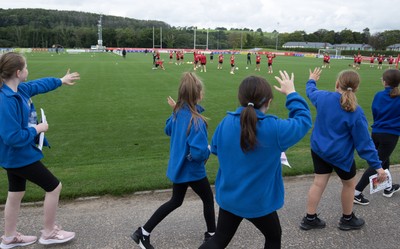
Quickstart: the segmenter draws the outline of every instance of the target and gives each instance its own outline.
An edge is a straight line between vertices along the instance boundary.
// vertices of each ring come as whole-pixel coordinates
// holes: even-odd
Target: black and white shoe
[[[141,226],[131,235],[131,238],[141,247],[139,248],[146,249],[154,249],[154,248],[150,243],[150,236],[147,236],[143,235]]]
[[[391,189],[390,190],[386,190],[386,188],[383,193],[383,196],[388,197],[392,197],[392,195],[396,192],[400,190],[400,185],[398,184],[393,184]]]
[[[361,193],[358,195],[354,196],[354,198],[353,202],[356,204],[363,205],[367,205],[369,204],[369,200],[365,198],[363,194]]]

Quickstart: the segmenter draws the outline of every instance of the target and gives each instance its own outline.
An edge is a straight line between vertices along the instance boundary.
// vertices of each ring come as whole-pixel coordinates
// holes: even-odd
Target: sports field
[[[56,54],[44,53],[31,53],[26,55],[28,61],[29,79],[49,76],[62,77],[68,68],[81,74],[81,80],[73,87],[64,86],[51,93],[34,97],[35,107],[44,109],[49,123],[49,130],[46,134],[52,148],[44,148],[45,157],[43,161],[63,183],[62,199],[105,194],[121,195],[143,190],[167,188],[172,185],[165,175],[169,154],[169,139],[164,133],[164,125],[171,112],[166,100],[169,95],[176,99],[181,72],[193,71],[192,65],[186,63],[180,66],[169,64],[169,55],[162,54],[166,70],[152,70],[152,54],[128,53],[126,59],[111,53]],[[216,127],[228,110],[235,110],[238,105],[237,96],[237,88],[243,78],[251,74],[264,75],[272,85],[278,84],[274,77],[280,69],[295,73],[296,90],[305,98],[305,84],[308,78],[310,68],[322,65],[322,59],[279,56],[273,60],[274,74],[267,74],[267,62],[264,55],[261,62],[261,72],[255,72],[255,57],[251,58],[253,63],[246,71],[246,55],[236,55],[236,65],[239,69],[233,75],[229,74],[229,56],[225,54],[224,70],[217,70],[216,55],[212,64],[208,58],[207,73],[198,73],[205,85],[205,97],[201,104],[206,110],[203,114],[209,118],[209,142]],[[370,63],[364,63],[359,71],[362,81],[357,97],[371,125],[372,119],[370,108],[373,97],[376,92],[383,89],[380,79],[383,71],[368,67]],[[286,152],[292,168],[284,167],[284,175],[295,175],[313,172],[309,146],[309,136],[310,132],[304,139]],[[320,89],[333,90],[336,76],[342,69],[348,69],[352,60],[332,60],[330,69],[324,69],[318,85]],[[287,111],[285,107],[285,97],[276,91],[269,113],[287,119]],[[38,187],[29,184],[24,201],[41,200],[44,194]],[[216,157],[212,155],[207,164],[208,178],[213,184],[218,167]],[[5,203],[7,187],[6,173],[1,169],[0,180],[0,202]],[[399,148],[392,155],[392,163],[400,163]],[[365,162],[357,157],[357,167],[367,167]],[[186,53],[184,61],[191,61],[193,56]],[[311,107],[314,119],[315,109]]]

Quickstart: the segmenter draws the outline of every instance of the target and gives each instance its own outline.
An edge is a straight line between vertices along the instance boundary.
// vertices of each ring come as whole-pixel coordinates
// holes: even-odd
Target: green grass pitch
[[[171,183],[165,175],[169,154],[169,139],[164,133],[164,125],[172,110],[167,103],[167,95],[176,99],[181,74],[186,71],[193,71],[192,64],[184,64],[180,66],[170,63],[168,54],[162,54],[166,70],[152,70],[152,54],[128,53],[126,59],[112,53],[52,54],[48,53],[27,53],[29,80],[47,76],[62,77],[69,68],[80,73],[81,78],[75,86],[70,87],[64,86],[53,92],[33,97],[36,108],[44,108],[49,124],[49,130],[46,134],[52,148],[44,148],[44,163],[63,183],[62,199],[71,199],[77,197],[108,194],[115,195],[129,194],[136,191],[171,187]],[[255,59],[253,55],[253,64],[246,70],[246,55],[237,55],[235,76],[230,74],[229,56],[225,54],[224,70],[217,70],[217,55],[212,63],[208,60],[206,73],[197,72],[205,85],[205,96],[201,104],[206,110],[203,114],[209,118],[209,142],[216,127],[227,111],[235,110],[238,105],[237,90],[242,79],[251,74],[264,76],[272,86],[278,84],[274,78],[281,69],[295,74],[296,91],[305,97],[305,84],[309,75],[309,69],[322,65],[322,59],[279,56],[274,59],[274,71],[272,75],[267,73],[267,59],[262,57],[261,72],[255,72]],[[372,117],[370,108],[373,97],[376,92],[383,89],[380,78],[384,71],[369,67],[369,63],[365,63],[359,71],[362,81],[357,97],[371,125]],[[293,168],[284,167],[284,175],[295,175],[313,172],[309,146],[310,132],[302,141],[287,151],[287,157]],[[320,89],[333,90],[337,74],[342,70],[349,68],[350,60],[332,60],[330,69],[324,69],[318,84]],[[269,112],[282,118],[287,118],[288,113],[285,107],[285,96],[276,91]],[[25,201],[42,200],[44,193],[38,187],[29,184]],[[217,160],[213,154],[207,164],[208,177],[213,184],[218,167]],[[0,202],[4,204],[7,191],[7,181],[5,171],[0,176]],[[392,163],[399,163],[399,154],[397,148],[392,157]],[[367,163],[357,157],[357,167],[366,167]],[[185,62],[192,61],[193,55],[185,54]],[[314,119],[315,115],[315,108],[310,105]]]

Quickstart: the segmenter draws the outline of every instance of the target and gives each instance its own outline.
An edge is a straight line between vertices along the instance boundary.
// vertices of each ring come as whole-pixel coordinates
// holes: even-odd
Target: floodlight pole
[[[196,28],[194,28],[194,49],[196,49]]]
[[[100,15],[100,18],[98,22],[98,47],[102,48],[103,47],[102,32],[102,15]]]
[[[209,29],[207,29],[207,37],[206,44],[206,48],[208,51],[209,37]]]
[[[278,42],[279,32],[277,29],[276,40],[276,52],[278,49]],[[277,24],[279,28],[279,21]]]
[[[243,35],[243,29],[241,32],[241,49],[240,50],[242,51]]]

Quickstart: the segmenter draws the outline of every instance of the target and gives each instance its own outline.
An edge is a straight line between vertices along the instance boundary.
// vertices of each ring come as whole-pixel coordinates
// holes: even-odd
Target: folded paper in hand
[[[391,188],[392,186],[392,178],[390,173],[389,170],[385,169],[386,175],[387,173],[387,177],[384,182],[379,183],[378,180],[378,176],[379,175],[375,174],[369,177],[370,185],[370,194],[375,193],[379,191],[384,189]]]
[[[42,150],[44,141],[44,132],[41,132],[39,136],[39,142],[38,147],[41,151]],[[48,124],[47,123],[47,122],[45,114],[43,109],[41,107],[41,117],[42,123]]]
[[[281,155],[281,164],[288,166],[290,169],[291,167],[289,163],[286,155],[285,152],[282,152]]]

